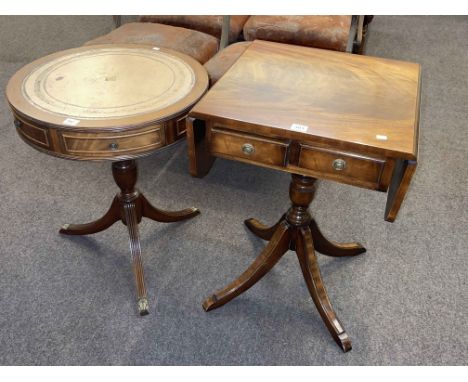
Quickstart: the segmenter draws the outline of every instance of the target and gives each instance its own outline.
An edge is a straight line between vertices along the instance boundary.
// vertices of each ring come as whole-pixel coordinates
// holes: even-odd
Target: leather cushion
[[[227,71],[237,60],[243,53],[251,44],[253,42],[241,42],[230,45],[224,49],[219,52],[207,62],[206,62],[204,66],[207,71],[209,75],[210,81],[210,86],[214,85]]]
[[[89,45],[113,43],[132,43],[153,45],[158,47],[169,48],[188,55],[192,57],[203,64],[216,54],[219,44],[218,40],[214,37],[204,33],[188,29],[153,23],[145,23],[138,22],[134,23],[127,23],[107,34],[89,41],[84,45]]]
[[[245,40],[252,40],[259,39],[277,42],[341,51],[345,51],[347,46],[351,25],[351,20],[352,16],[251,16],[244,26],[244,36]]]
[[[152,22],[171,25],[200,31],[211,35],[221,39],[221,35],[223,16],[186,16],[178,15],[180,16],[157,15],[148,15],[139,17],[141,22]],[[229,41],[233,42],[237,41],[243,27],[249,16],[242,16],[239,15],[230,17],[230,22]]]

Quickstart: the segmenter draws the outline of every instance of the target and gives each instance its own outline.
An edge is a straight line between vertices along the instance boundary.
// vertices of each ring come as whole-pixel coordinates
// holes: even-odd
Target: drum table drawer
[[[66,154],[85,156],[111,156],[115,154],[115,156],[131,152],[142,152],[154,149],[163,145],[163,139],[162,126],[158,125],[154,127],[137,130],[107,133],[95,133],[74,132],[68,131],[61,134],[63,148]]]
[[[323,148],[311,147],[307,145],[301,145],[298,166],[303,169],[310,170],[315,176],[328,178],[347,183],[358,184],[366,187],[377,188],[380,183],[385,164],[385,160],[337,152]]]
[[[245,161],[260,164],[284,167],[287,153],[288,144],[280,140],[261,137],[249,134],[245,134],[240,132],[234,132],[227,130],[214,127],[211,130],[210,142],[211,152],[216,155],[231,157]]]
[[[17,118],[15,120],[15,125],[20,136],[28,142],[28,143],[41,148],[50,149],[50,138],[49,134],[48,129],[39,126],[35,126],[31,124],[25,122]]]

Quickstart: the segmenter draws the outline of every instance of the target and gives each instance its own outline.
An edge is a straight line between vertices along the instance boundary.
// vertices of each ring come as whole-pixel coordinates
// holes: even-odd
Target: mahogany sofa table
[[[138,225],[143,216],[161,222],[172,222],[188,219],[199,214],[199,210],[195,208],[172,212],[156,209],[135,187],[137,176],[137,165],[135,159],[149,154],[180,139],[185,136],[185,119],[187,112],[208,88],[208,77],[204,68],[192,58],[178,52],[146,45],[118,44],[89,46],[63,51],[44,57],[25,66],[12,77],[7,87],[6,95],[14,115],[17,132],[24,141],[38,150],[59,157],[78,160],[112,160],[112,174],[120,191],[115,197],[108,212],[98,220],[87,224],[65,224],[59,232],[66,235],[87,235],[103,231],[119,220],[128,227],[139,313],[143,315],[148,314],[148,306],[141,253]]]
[[[240,277],[204,301],[203,306],[206,311],[222,306],[251,287],[267,273],[289,249],[296,252],[310,294],[323,320],[334,339],[344,352],[351,349],[351,342],[333,309],[324,286],[314,250],[330,256],[354,256],[366,251],[359,243],[336,244],[326,239],[307,210],[313,198],[316,177],[389,193],[384,218],[390,222],[395,219],[416,166],[418,146],[418,130],[420,87],[420,68],[418,64],[261,41],[256,40],[240,57],[229,70],[197,104],[189,114],[187,131],[191,175],[201,177],[207,174],[215,157],[222,157],[289,172],[293,175],[289,193],[292,205],[274,227],[266,227],[253,218],[244,222],[254,234],[269,242],[261,254]]]

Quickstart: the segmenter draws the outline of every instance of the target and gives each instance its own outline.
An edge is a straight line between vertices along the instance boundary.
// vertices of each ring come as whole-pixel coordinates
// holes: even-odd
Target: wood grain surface
[[[185,130],[185,117],[191,107],[204,93],[208,86],[208,77],[205,69],[191,57],[168,49],[136,44],[117,44],[88,46],[55,53],[37,60],[20,69],[10,80],[7,86],[6,95],[15,117],[15,124],[22,139],[37,149],[64,158],[84,160],[123,160],[145,155],[160,147],[170,144],[183,137]]]
[[[206,90],[208,85],[207,73],[201,65],[189,56],[167,49],[135,44],[117,44],[88,46],[67,50],[49,55],[32,62],[21,69],[11,78],[7,86],[6,95],[11,107],[19,113],[41,122],[61,126],[68,129],[106,128],[115,129],[119,127],[123,129],[136,124],[148,123],[170,118],[193,105]],[[68,118],[76,119],[80,122],[74,126],[63,122]]]
[[[414,160],[417,155],[417,145],[419,110],[420,66],[414,63],[384,59],[262,41],[256,40],[250,46],[230,69],[199,102],[192,110],[191,117],[214,121],[241,130],[285,138],[322,143],[338,144],[343,148],[374,153],[379,155]],[[291,127],[300,124],[299,130]]]

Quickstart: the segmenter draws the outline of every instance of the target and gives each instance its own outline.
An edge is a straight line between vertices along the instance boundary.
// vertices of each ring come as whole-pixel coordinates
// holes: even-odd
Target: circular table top
[[[87,46],[63,51],[38,59],[19,70],[11,79],[7,87],[7,98],[12,108],[21,115],[43,124],[65,129],[95,130],[120,129],[130,128],[169,119],[190,108],[204,93],[208,86],[208,77],[204,68],[195,60],[188,56],[171,50],[144,45],[129,44]]]

